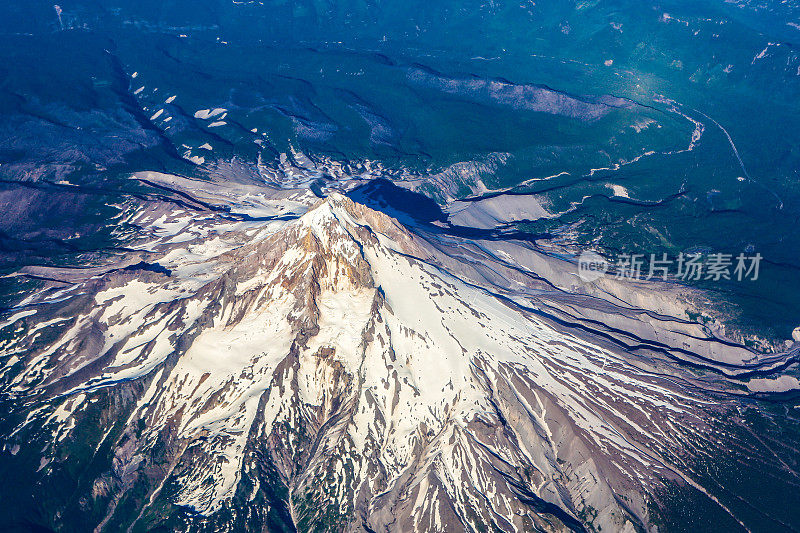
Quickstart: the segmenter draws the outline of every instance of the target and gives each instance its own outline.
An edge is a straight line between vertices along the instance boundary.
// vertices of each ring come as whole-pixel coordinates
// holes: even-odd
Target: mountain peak
[[[30,461],[41,461],[44,476],[67,475],[58,458],[64,446],[72,453],[106,458],[109,470],[98,472],[85,492],[103,511],[103,524],[127,523],[120,511],[125,503],[146,495],[142,517],[169,505],[188,508],[208,522],[252,519],[252,500],[264,501],[285,523],[302,530],[323,522],[336,529],[473,531],[482,528],[580,530],[587,515],[596,529],[626,530],[651,521],[645,496],[669,479],[689,479],[669,458],[708,423],[697,414],[704,400],[687,395],[673,380],[643,370],[605,345],[559,328],[534,311],[443,268],[448,258],[386,215],[334,192],[294,220],[211,225],[205,218],[188,216],[181,232],[202,237],[187,241],[155,231],[159,244],[147,247],[148,260],[166,267],[162,270],[113,270],[87,280],[60,302],[44,304],[15,340],[24,355],[9,374],[7,391],[33,391],[34,413],[18,421],[7,446],[38,438],[46,445],[19,452]],[[120,421],[104,433],[85,437],[97,419]],[[179,222],[146,215],[164,227],[177,227]],[[45,338],[37,335],[42,323],[54,325]]]

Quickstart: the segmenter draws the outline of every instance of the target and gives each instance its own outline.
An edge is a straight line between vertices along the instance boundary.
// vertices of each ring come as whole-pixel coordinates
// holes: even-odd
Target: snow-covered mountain
[[[6,468],[49,497],[30,521],[68,530],[125,531],[183,530],[312,531],[638,531],[658,529],[667,496],[677,486],[692,493],[732,524],[750,528],[705,479],[698,465],[736,440],[728,426],[741,398],[771,388],[770,370],[784,367],[796,353],[761,357],[678,315],[692,296],[671,287],[602,280],[582,287],[566,263],[522,242],[463,239],[433,227],[410,227],[333,191],[324,200],[303,189],[265,192],[264,187],[223,188],[155,174],[147,179],[186,192],[182,208],[162,201],[121,206],[120,227],[136,227],[138,237],[117,264],[91,269],[28,269],[27,274],[51,281],[7,317],[0,332],[2,400],[11,412],[0,425]],[[10,505],[31,509],[29,494],[10,494]],[[763,468],[785,460],[777,454]]]

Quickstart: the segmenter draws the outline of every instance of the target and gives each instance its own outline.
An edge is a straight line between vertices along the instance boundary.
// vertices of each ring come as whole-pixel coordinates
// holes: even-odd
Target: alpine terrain
[[[41,286],[2,321],[0,352],[2,403],[8,407],[1,420],[4,528],[42,528],[69,531],[674,531],[686,527],[685,517],[726,530],[788,531],[797,511],[797,460],[790,434],[750,407],[790,387],[776,374],[797,358],[797,348],[765,357],[727,339],[719,328],[689,320],[686,311],[704,305],[697,293],[670,284],[602,278],[590,284],[578,279],[575,265],[524,240],[496,239],[490,231],[468,235],[445,222],[422,222],[392,211],[379,188],[354,180],[319,188],[194,180],[146,172],[135,177],[164,193],[119,204],[117,227],[129,244],[103,265],[71,268],[26,267],[19,274],[39,278]],[[286,172],[281,178],[298,184],[302,175]]]

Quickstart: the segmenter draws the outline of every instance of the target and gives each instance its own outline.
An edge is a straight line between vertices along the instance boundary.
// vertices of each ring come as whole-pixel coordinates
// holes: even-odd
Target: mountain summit
[[[725,505],[694,480],[687,458],[709,433],[723,409],[682,378],[646,368],[606,342],[578,335],[504,295],[452,272],[435,245],[386,216],[334,192],[296,217],[237,222],[207,214],[134,210],[127,221],[150,226],[152,241],[138,245],[140,263],[100,272],[59,291],[40,294],[34,311],[16,313],[5,326],[3,391],[16,408],[0,430],[17,472],[35,472],[37,492],[53,492],[42,512],[59,528],[90,524],[98,530],[205,529],[255,531],[639,531],[652,528],[658,495],[676,483],[710,497],[726,516],[732,516]],[[306,192],[280,200],[285,205],[310,205]],[[55,478],[75,488],[71,493],[48,488]],[[12,496],[22,509],[30,505],[22,491]]]

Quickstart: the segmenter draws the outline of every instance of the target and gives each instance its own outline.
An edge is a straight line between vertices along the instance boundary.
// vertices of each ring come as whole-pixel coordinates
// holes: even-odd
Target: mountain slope
[[[36,523],[67,530],[177,530],[354,531],[651,531],[657,522],[659,495],[672,486],[688,486],[715,508],[721,524],[742,524],[728,506],[696,481],[692,458],[728,439],[715,428],[732,411],[733,403],[701,389],[698,374],[648,363],[602,338],[582,335],[448,269],[442,243],[410,232],[395,220],[336,193],[314,204],[307,192],[281,193],[280,206],[294,205],[297,215],[231,222],[231,216],[168,211],[155,207],[128,212],[129,220],[150,227],[150,241],[138,246],[141,262],[95,274],[56,294],[45,290],[32,310],[14,314],[3,329],[3,395],[13,414],[0,426],[11,472],[33,472],[34,494],[51,496],[33,505],[21,491],[13,496],[21,509],[37,507]]]

